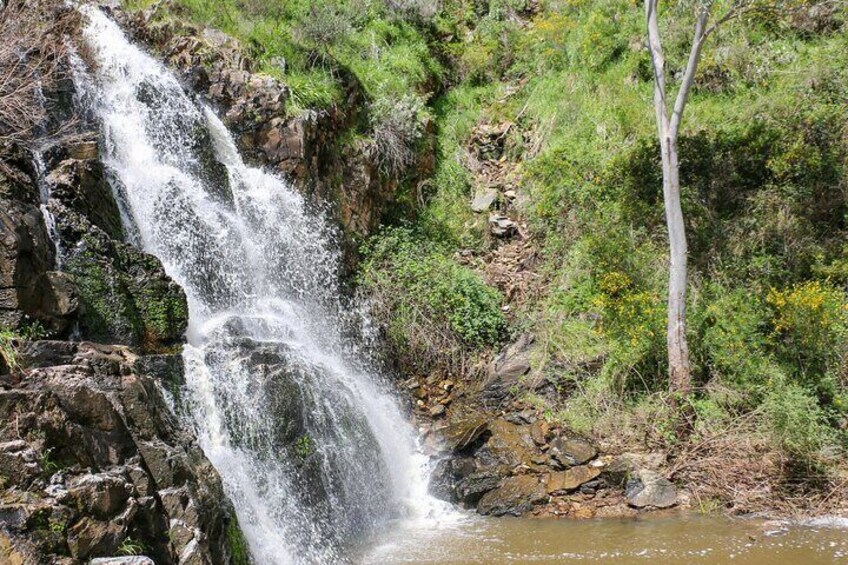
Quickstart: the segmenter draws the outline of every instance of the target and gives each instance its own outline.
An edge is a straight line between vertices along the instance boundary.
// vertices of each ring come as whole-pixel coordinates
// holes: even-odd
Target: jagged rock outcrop
[[[138,346],[150,350],[162,349],[180,343],[188,321],[188,309],[184,293],[165,273],[159,260],[124,243],[120,214],[105,175],[95,143],[71,141],[48,150],[46,184],[41,191],[31,166],[32,157],[19,147],[6,149],[0,174],[0,324],[9,328],[20,328],[38,323],[51,336],[62,337],[68,334],[75,323],[78,337],[102,342]],[[51,221],[55,232],[49,235],[47,226]]]
[[[239,530],[217,474],[193,438],[170,411],[162,391],[182,377],[179,358],[164,356],[139,356],[127,347],[56,341],[21,343],[16,354],[20,371],[0,375],[0,552],[19,556],[23,563],[87,563],[90,558],[119,556],[128,551],[143,553],[159,564],[245,562]]]
[[[630,513],[623,495],[621,481],[614,473],[604,474],[605,469],[616,460],[599,456],[597,448],[583,439],[567,436],[563,429],[556,429],[528,414],[493,417],[487,421],[481,417],[463,419],[459,410],[458,420],[450,423],[439,432],[445,440],[441,447],[446,456],[439,464],[433,474],[430,489],[435,496],[471,507],[486,515],[521,515],[534,512],[588,517],[604,511],[607,515],[626,515]],[[581,512],[573,511],[575,503]]]

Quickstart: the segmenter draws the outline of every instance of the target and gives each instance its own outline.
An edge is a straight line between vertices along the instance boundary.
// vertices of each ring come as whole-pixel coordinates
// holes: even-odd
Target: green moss
[[[315,451],[315,447],[311,438],[309,435],[304,434],[297,439],[294,444],[294,450],[297,456],[302,459],[305,459]]]
[[[119,243],[114,243],[98,231],[92,231],[83,237],[83,244],[68,258],[65,267],[74,277],[83,307],[80,321],[84,335],[89,339],[145,346],[149,349],[157,349],[180,340],[188,322],[188,309],[184,293],[176,284],[166,277],[158,260]]]
[[[227,525],[225,533],[228,547],[230,552],[231,563],[234,565],[251,565],[252,562],[246,541],[237,520],[233,515]]]

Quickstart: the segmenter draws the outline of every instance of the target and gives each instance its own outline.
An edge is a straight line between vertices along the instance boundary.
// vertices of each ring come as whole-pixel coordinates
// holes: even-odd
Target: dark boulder
[[[535,505],[539,504],[547,499],[545,487],[537,476],[531,475],[520,475],[504,479],[497,488],[486,493],[480,500],[477,507],[479,513],[485,515],[499,516],[508,515],[519,516],[532,510]]]
[[[470,473],[459,481],[456,487],[456,493],[455,497],[456,501],[472,506],[478,503],[482,496],[498,487],[502,478],[501,473],[495,470],[485,470],[478,472]]]
[[[51,196],[84,216],[94,225],[101,229],[112,239],[123,240],[123,232],[120,213],[105,174],[104,167],[95,153],[95,157],[87,159],[67,159],[58,164],[50,173],[45,181],[51,185]]]

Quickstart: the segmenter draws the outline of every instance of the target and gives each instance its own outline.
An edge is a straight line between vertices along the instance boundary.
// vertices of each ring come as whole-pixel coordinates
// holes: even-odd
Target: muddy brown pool
[[[358,556],[359,563],[370,565],[414,564],[465,565],[604,563],[611,564],[807,565],[848,564],[848,531],[846,521],[826,520],[788,526],[773,522],[700,516],[682,517],[677,516],[624,521],[567,521],[520,519],[486,519],[470,517],[453,524],[425,527],[404,525],[373,540]]]

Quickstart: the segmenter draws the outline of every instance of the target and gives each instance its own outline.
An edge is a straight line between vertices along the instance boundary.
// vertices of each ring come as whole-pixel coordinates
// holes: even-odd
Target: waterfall
[[[84,34],[92,69],[77,71],[75,80],[80,99],[102,128],[102,152],[131,242],[160,258],[169,274],[186,289],[191,317],[184,352],[187,382],[181,403],[204,451],[220,473],[257,564],[345,563],[346,544],[383,527],[389,520],[423,516],[439,508],[426,493],[426,458],[417,452],[415,436],[379,375],[369,366],[366,355],[340,331],[346,314],[337,285],[339,257],[328,223],[308,211],[303,198],[279,177],[244,163],[228,131],[212,111],[186,94],[168,69],[128,41],[117,25],[97,9],[83,8],[88,21]]]
[[[47,179],[46,168],[47,170],[42,150],[34,151],[33,157],[33,161],[39,192],[39,206],[44,222],[48,237],[54,248],[55,264],[57,270],[62,268],[64,258],[60,243],[60,239],[57,233],[56,222],[54,217],[48,206],[49,199],[51,198],[51,187]]]

